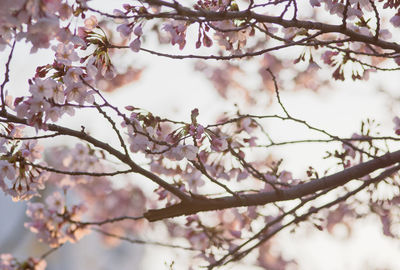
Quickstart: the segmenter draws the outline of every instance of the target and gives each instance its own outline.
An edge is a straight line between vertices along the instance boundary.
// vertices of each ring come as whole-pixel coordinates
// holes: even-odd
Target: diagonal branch
[[[228,196],[212,199],[197,199],[189,203],[183,202],[161,209],[150,210],[143,215],[150,221],[156,221],[168,218],[185,215],[189,215],[204,211],[219,210],[236,207],[260,205],[264,205],[272,202],[293,200],[304,196],[309,195],[321,190],[337,187],[343,185],[352,180],[360,178],[380,169],[393,165],[400,162],[400,150],[392,153],[388,153],[382,156],[354,166],[334,174],[307,182],[290,188],[269,192],[263,192],[252,194],[247,194],[239,195],[239,199],[235,196]]]
[[[337,25],[303,20],[288,20],[284,19],[280,16],[270,16],[254,12],[247,9],[242,11],[226,11],[222,12],[205,10],[204,9],[196,10],[183,6],[176,2],[171,3],[161,0],[146,0],[146,2],[152,5],[168,7],[175,10],[177,16],[186,16],[188,20],[202,18],[208,21],[238,20],[254,20],[260,23],[270,23],[279,25],[286,28],[291,27],[302,28],[310,30],[319,30],[328,33],[330,32],[343,34],[349,37],[354,41],[364,42],[371,45],[375,45],[384,49],[400,52],[400,44],[394,42],[390,42],[377,38],[374,36],[366,35],[358,33],[347,28],[344,28],[342,24]],[[174,15],[172,12],[170,15]]]

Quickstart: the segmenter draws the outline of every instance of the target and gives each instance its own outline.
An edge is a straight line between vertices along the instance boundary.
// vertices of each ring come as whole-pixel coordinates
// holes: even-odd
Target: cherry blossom
[[[83,225],[68,222],[80,217],[86,210],[85,206],[82,204],[73,205],[72,207],[64,207],[65,199],[60,193],[56,192],[46,199],[46,205],[39,203],[28,203],[26,214],[33,220],[24,224],[28,228],[34,233],[36,233],[39,240],[48,244],[52,247],[56,247],[66,242],[66,241],[75,242],[89,232]]]
[[[178,44],[181,50],[185,47],[186,43],[186,28],[187,28],[184,22],[180,22],[172,21],[174,22],[167,23],[163,25],[163,30],[167,31],[170,35],[171,39],[171,44],[173,45]]]
[[[384,236],[397,237],[398,176],[400,156],[397,137],[384,126],[368,118],[350,137],[330,128],[314,125],[314,119],[302,119],[296,107],[287,108],[286,97],[296,91],[312,89],[314,94],[333,85],[331,81],[368,80],[374,73],[397,69],[400,63],[396,29],[400,24],[399,3],[390,0],[308,1],[305,6],[298,1],[249,1],[201,0],[192,2],[155,0],[125,3],[109,14],[93,1],[80,0],[74,1],[56,0],[42,1],[4,0],[0,14],[0,50],[6,54],[0,88],[0,189],[12,201],[26,200],[28,221],[24,225],[53,250],[36,259],[28,256],[24,262],[7,253],[0,255],[0,269],[45,269],[44,258],[67,242],[76,243],[93,229],[101,229],[105,243],[116,245],[133,234],[140,244],[162,231],[170,243],[184,242],[194,255],[190,257],[192,268],[203,266],[211,270],[251,255],[241,262],[276,269],[288,269],[297,263],[279,253],[279,234],[286,229],[294,231],[304,224],[331,234],[338,223],[344,225],[350,233],[354,218],[377,215]],[[178,61],[196,60],[195,71],[209,80],[225,103],[235,99],[235,104],[217,109],[219,114],[210,120],[207,114],[194,108],[185,118],[174,119],[139,108],[135,98],[126,98],[120,109],[110,91],[137,81],[149,54]],[[285,155],[301,160],[308,156],[290,150],[295,144],[321,144],[320,150],[325,154],[318,157],[329,165],[317,167],[307,164],[299,174],[295,173]],[[53,57],[25,78],[15,66],[14,58],[22,52],[21,42],[28,43],[31,55],[40,50]],[[79,116],[87,111],[97,114],[96,123],[111,132],[106,135],[92,129],[77,116],[78,126],[65,121],[65,114]],[[302,138],[295,132],[281,133],[273,127],[273,121],[306,129],[314,137]],[[392,120],[395,135],[400,135],[400,120],[394,106],[387,113]],[[20,90],[25,92],[17,96],[11,79],[27,83]],[[160,241],[152,243],[177,249],[176,245]],[[174,54],[176,44],[181,52]]]
[[[74,45],[70,43],[66,45],[62,43],[61,43],[56,46],[51,47],[56,53],[55,52],[56,59],[58,62],[68,66],[72,64],[72,62],[78,61],[80,59],[74,49]]]
[[[13,270],[26,269],[39,270],[43,270],[45,269],[47,265],[46,261],[42,259],[38,259],[30,257],[25,261],[21,261],[17,260],[12,254],[5,253],[7,254],[0,254],[0,269],[5,270]]]

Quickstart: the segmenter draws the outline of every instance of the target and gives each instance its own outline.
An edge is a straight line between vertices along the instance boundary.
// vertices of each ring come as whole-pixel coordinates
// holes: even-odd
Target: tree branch
[[[132,172],[140,174],[151,180],[175,195],[183,201],[187,201],[188,202],[192,201],[192,198],[178,188],[168,183],[153,173],[144,169],[131,160],[131,158],[117,150],[108,144],[98,140],[84,132],[71,129],[57,125],[53,124],[48,124],[47,126],[48,130],[57,132],[66,135],[70,136],[75,137],[88,142],[97,147],[102,149],[106,151],[117,158],[123,163],[128,165],[132,170]],[[26,120],[17,117],[4,111],[0,111],[0,117],[6,118],[8,121],[23,124],[28,125]]]
[[[290,188],[269,192],[262,192],[254,194],[247,194],[239,195],[240,199],[235,196],[228,196],[211,199],[197,199],[189,203],[183,202],[162,209],[150,210],[144,214],[145,218],[152,222],[168,218],[185,215],[189,215],[204,211],[220,210],[228,208],[247,206],[262,205],[273,202],[291,200],[312,194],[318,191],[343,185],[352,180],[360,178],[375,171],[392,165],[396,163],[400,162],[400,150],[392,153],[388,153],[382,156],[354,166],[337,173],[301,184]]]

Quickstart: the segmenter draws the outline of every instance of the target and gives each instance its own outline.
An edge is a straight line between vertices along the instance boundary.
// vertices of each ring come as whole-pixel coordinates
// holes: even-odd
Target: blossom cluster
[[[9,125],[3,129],[6,131],[2,133],[4,137],[0,139],[0,187],[6,194],[11,195],[14,201],[23,200],[28,200],[34,196],[39,196],[39,190],[44,188],[44,183],[47,179],[49,175],[48,172],[34,166],[35,162],[39,161],[40,166],[46,164],[40,159],[44,148],[37,144],[37,140],[28,140],[18,141],[19,138],[23,137],[23,126]],[[16,138],[17,140],[13,140],[10,138]]]
[[[66,242],[69,241],[74,243],[80,239],[89,232],[85,225],[74,222],[80,218],[83,213],[87,210],[85,204],[77,204],[70,207],[66,207],[65,198],[60,192],[55,192],[46,198],[46,204],[40,203],[34,203],[28,202],[28,207],[26,213],[31,220],[31,221],[25,223],[25,227],[30,229],[33,233],[37,234],[38,239],[52,247],[57,247]]]
[[[37,270],[43,270],[46,268],[47,264],[45,260],[41,259],[33,258],[31,257],[26,260],[22,262],[18,260],[11,254],[5,253],[7,254],[0,254],[0,269],[3,270],[20,270],[24,269]]]

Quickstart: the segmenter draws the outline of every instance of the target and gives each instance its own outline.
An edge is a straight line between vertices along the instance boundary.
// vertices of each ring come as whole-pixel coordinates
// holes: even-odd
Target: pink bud
[[[205,36],[204,34],[203,41],[204,46],[209,47],[211,47],[213,43],[211,39],[206,35]]]
[[[139,37],[143,35],[143,33],[141,25],[138,25],[134,30],[134,34]]]
[[[129,46],[130,47],[132,51],[137,52],[139,52],[141,44],[141,42],[139,38],[137,38],[131,42]]]

